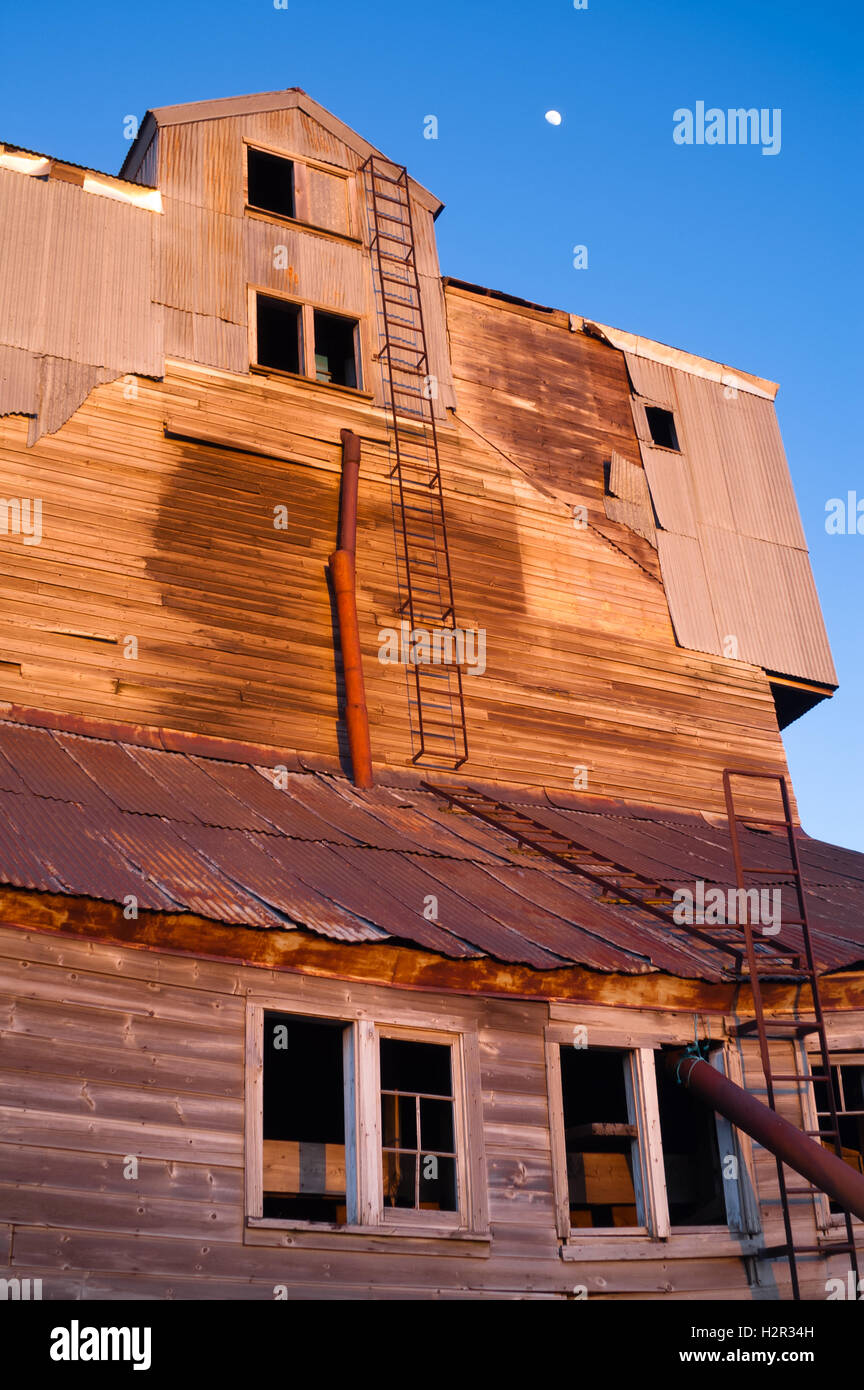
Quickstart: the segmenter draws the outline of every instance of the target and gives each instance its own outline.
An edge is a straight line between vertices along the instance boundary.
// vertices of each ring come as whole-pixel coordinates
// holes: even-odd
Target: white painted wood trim
[[[245,1149],[244,1160],[246,1216],[261,1219],[263,1215],[263,1026],[264,1010],[260,1005],[249,1004],[246,1013],[245,1066],[244,1092],[245,1104]]]
[[[557,1035],[559,1030],[552,1024],[545,1028],[545,1053],[552,1170],[557,1236],[566,1241],[570,1236],[569,1192],[563,1110],[563,1096],[560,1057],[561,1042]]]

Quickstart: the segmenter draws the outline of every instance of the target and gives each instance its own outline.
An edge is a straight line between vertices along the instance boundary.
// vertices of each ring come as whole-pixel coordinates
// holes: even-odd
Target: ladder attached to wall
[[[747,962],[742,978],[751,985],[755,1017],[738,1027],[739,1035],[757,1034],[769,1107],[777,1111],[775,1082],[794,1082],[798,1089],[802,1117],[808,1115],[808,1092],[814,1077],[806,1072],[777,1072],[773,1067],[769,1043],[776,1040],[800,1044],[811,1034],[818,1039],[817,1065],[827,1094],[829,1126],[804,1131],[821,1142],[828,1141],[839,1158],[844,1158],[819,983],[812,947],[807,904],[787,784],[783,775],[726,769],[722,774],[737,886],[742,892],[770,885],[785,884],[792,888],[795,916],[788,918],[781,912],[781,932],[788,927],[800,928],[803,949],[791,953],[794,963],[789,971],[766,970],[759,965],[749,901],[743,925]],[[796,1243],[791,1220],[789,1197],[820,1198],[823,1194],[812,1185],[802,1186],[796,1172],[791,1182],[779,1157],[776,1164],[786,1243],[764,1252],[770,1256],[787,1258],[794,1299],[800,1299],[798,1256],[807,1255],[848,1254],[857,1287],[859,1273],[852,1217],[848,1210],[843,1212],[846,1237],[812,1246]],[[766,1019],[763,1006],[761,977],[800,980],[809,987],[813,1005],[813,1019],[786,1022]],[[733,781],[739,786],[743,780],[775,785],[780,791],[782,817],[766,818],[737,810]],[[769,832],[773,848],[783,844],[788,850],[788,866],[744,863],[741,826]]]
[[[437,385],[431,371],[422,307],[407,170],[375,154],[361,167],[365,179],[380,348],[378,356],[391,420],[396,526],[401,618],[409,624],[409,632],[457,631],[434,406]],[[409,706],[415,764],[446,769],[456,769],[468,758],[462,671],[453,661],[414,663],[408,666]],[[438,647],[439,652],[453,643],[449,639]]]
[[[769,1040],[800,1041],[814,1033],[819,1039],[819,1065],[829,1097],[830,1126],[806,1131],[814,1139],[830,1141],[839,1158],[843,1156],[818,979],[812,951],[806,901],[787,787],[784,777],[727,770],[723,777],[737,887],[746,891],[754,880],[794,883],[798,917],[782,921],[778,935],[755,935],[748,910],[743,921],[710,926],[676,920],[672,887],[636,871],[549,826],[519,806],[496,799],[475,788],[422,783],[454,809],[476,817],[518,842],[519,846],[583,877],[600,890],[598,903],[646,912],[689,940],[692,949],[717,951],[729,958],[727,977],[751,984],[755,1018],[739,1027],[738,1034],[758,1033],[769,1106],[776,1111],[774,1082],[794,1080],[801,1088],[812,1085],[813,1077],[802,1073],[779,1073],[772,1071]],[[793,1299],[800,1299],[797,1257],[806,1254],[848,1254],[857,1285],[859,1274],[851,1214],[844,1211],[845,1238],[810,1247],[795,1243],[788,1198],[804,1194],[815,1199],[823,1195],[815,1188],[790,1185],[781,1162],[776,1160],[786,1242],[765,1250],[766,1258],[785,1257],[789,1262]],[[761,979],[801,981],[810,987],[814,1006],[814,1020],[767,1023],[764,1012]],[[780,782],[783,818],[763,820],[735,809],[731,779],[743,777]],[[744,864],[740,832],[741,824],[768,831],[783,829],[790,856],[790,869]],[[783,925],[801,927],[801,945],[781,941]],[[802,1116],[807,1114],[806,1094],[801,1090]]]

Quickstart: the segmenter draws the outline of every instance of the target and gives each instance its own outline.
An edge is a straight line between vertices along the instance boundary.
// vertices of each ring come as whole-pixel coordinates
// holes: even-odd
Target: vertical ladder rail
[[[407,619],[412,635],[417,629],[458,633],[441,474],[437,427],[431,395],[426,387],[430,379],[430,362],[422,306],[407,169],[373,154],[361,168],[367,180],[371,248],[379,322],[380,351],[378,355],[388,402],[395,460],[390,476],[396,483],[397,537],[405,595],[398,610]],[[412,663],[409,668],[409,709],[415,749],[412,760],[425,766],[455,769],[467,760],[467,738],[462,671],[458,662]]]
[[[769,1108],[777,1111],[775,1081],[794,1081],[799,1087],[802,1117],[807,1114],[802,1087],[812,1085],[814,1077],[796,1072],[778,1074],[772,1067],[769,1042],[778,1037],[788,1041],[801,1041],[809,1034],[817,1035],[820,1063],[828,1095],[830,1129],[812,1131],[814,1138],[832,1140],[835,1153],[842,1160],[842,1146],[816,962],[813,953],[806,896],[788,789],[784,775],[727,769],[722,776],[737,887],[743,892],[745,906],[743,926],[747,964],[746,976],[752,988],[756,1028]],[[759,969],[748,897],[748,878],[769,876],[793,883],[798,916],[785,924],[798,926],[802,933],[805,963],[794,971],[794,977],[810,985],[814,1016],[812,1023],[792,1022],[786,1030],[772,1035],[765,1018],[760,977],[769,973],[775,978],[787,972]],[[859,1273],[852,1214],[844,1209],[845,1241],[823,1243],[816,1247],[796,1245],[788,1197],[802,1195],[817,1197],[817,1188],[790,1188],[782,1161],[775,1159],[786,1243],[776,1251],[788,1260],[793,1298],[801,1299],[797,1256],[806,1253],[848,1253],[857,1288]],[[745,864],[740,831],[741,825],[784,831],[791,867]],[[783,812],[781,821],[737,811],[732,778],[777,784],[780,790]]]

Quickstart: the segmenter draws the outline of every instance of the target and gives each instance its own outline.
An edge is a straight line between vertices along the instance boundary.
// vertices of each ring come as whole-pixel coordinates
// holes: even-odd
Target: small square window
[[[302,310],[299,304],[259,294],[257,298],[257,364],[296,374],[301,373],[302,351]]]
[[[676,430],[673,413],[665,408],[653,406],[645,406],[645,412],[649,429],[653,443],[659,446],[681,452]]]
[[[316,376],[317,380],[354,388],[360,386],[356,349],[357,321],[316,310],[314,314],[314,343]]]
[[[451,1048],[447,1045],[382,1038],[380,1044],[383,1195],[384,1207],[424,1211],[458,1212],[455,1124]]]
[[[268,1011],[264,1013],[263,1054],[263,1217],[343,1224],[347,1223],[345,1097],[343,1046],[346,1023],[316,1020]]]
[[[250,206],[291,218],[295,218],[294,166],[292,161],[254,148],[248,148],[248,202]]]

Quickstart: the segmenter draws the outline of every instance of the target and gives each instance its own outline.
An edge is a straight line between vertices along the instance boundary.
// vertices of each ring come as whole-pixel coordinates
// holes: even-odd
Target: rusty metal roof
[[[97,737],[2,720],[0,729],[0,882],[21,889],[94,898],[125,905],[132,896],[141,910],[189,912],[220,922],[271,930],[302,930],[343,942],[394,941],[460,960],[485,956],[546,971],[575,964],[599,971],[636,974],[657,971],[688,978],[720,979],[723,962],[710,947],[637,910],[600,901],[600,891],[585,879],[539,856],[519,851],[506,835],[470,816],[451,814],[434,794],[402,772],[364,793],[339,776],[293,760],[291,772],[189,751],[167,751],[124,739]],[[728,832],[722,820],[585,797],[495,787],[495,796],[530,808],[533,817],[619,863],[674,887],[733,884]],[[864,855],[813,840],[801,832],[800,849],[807,879],[815,953],[823,971],[864,963]],[[783,849],[770,835],[750,831],[755,862],[785,868]]]

